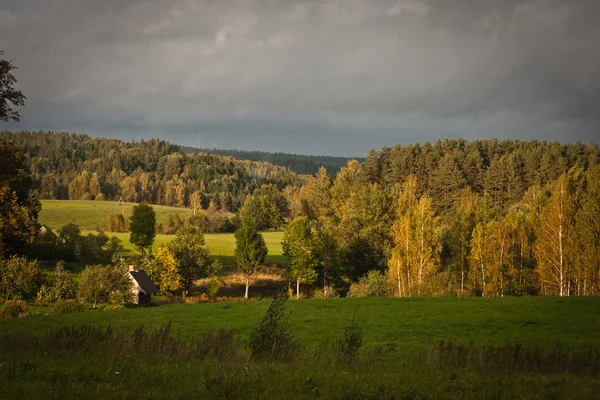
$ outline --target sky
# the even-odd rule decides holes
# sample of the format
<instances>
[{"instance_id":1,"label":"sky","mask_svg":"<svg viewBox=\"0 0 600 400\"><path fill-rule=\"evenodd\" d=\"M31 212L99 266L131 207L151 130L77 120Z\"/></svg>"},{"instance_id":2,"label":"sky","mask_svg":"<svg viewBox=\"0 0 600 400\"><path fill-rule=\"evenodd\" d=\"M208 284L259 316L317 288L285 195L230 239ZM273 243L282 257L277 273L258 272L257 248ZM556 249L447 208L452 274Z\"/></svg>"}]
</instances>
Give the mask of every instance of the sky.
<instances>
[{"instance_id":1,"label":"sky","mask_svg":"<svg viewBox=\"0 0 600 400\"><path fill-rule=\"evenodd\" d=\"M67 131L126 140L158 137L177 144L199 147L345 156L364 156L370 148L462 137L468 140L496 138L597 142L600 134L600 0L239 0L0 0L0 48L16 67L17 87L28 97L19 123L0 123L0 129L17 129Z\"/></svg>"}]
</instances>

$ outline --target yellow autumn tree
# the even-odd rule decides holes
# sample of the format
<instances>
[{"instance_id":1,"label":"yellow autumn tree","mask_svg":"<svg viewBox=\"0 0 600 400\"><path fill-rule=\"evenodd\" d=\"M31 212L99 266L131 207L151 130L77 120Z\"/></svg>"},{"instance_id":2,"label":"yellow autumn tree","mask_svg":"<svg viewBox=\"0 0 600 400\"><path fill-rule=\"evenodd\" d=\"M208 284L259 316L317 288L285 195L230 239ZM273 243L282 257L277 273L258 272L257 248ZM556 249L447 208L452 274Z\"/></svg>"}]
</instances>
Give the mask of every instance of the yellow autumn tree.
<instances>
[{"instance_id":1,"label":"yellow autumn tree","mask_svg":"<svg viewBox=\"0 0 600 400\"><path fill-rule=\"evenodd\" d=\"M157 261L161 266L159 274L159 287L162 292L174 292L179 289L181 282L181 277L178 270L177 262L173 253L168 247L163 246L158 249L155 257Z\"/></svg>"}]
</instances>

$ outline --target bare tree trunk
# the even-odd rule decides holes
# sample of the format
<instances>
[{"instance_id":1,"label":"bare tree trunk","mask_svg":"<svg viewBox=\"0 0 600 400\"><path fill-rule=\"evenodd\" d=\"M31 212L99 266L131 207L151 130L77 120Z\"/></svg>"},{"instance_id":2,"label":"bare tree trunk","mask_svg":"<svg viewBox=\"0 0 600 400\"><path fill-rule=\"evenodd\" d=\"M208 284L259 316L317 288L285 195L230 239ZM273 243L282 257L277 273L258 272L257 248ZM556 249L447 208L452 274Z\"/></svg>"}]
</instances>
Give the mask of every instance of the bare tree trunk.
<instances>
[{"instance_id":1,"label":"bare tree trunk","mask_svg":"<svg viewBox=\"0 0 600 400\"><path fill-rule=\"evenodd\" d=\"M464 263L465 259L464 253L465 253L464 247L465 247L461 240L461 298L464 291L464 273L465 267Z\"/></svg>"},{"instance_id":2,"label":"bare tree trunk","mask_svg":"<svg viewBox=\"0 0 600 400\"><path fill-rule=\"evenodd\" d=\"M398 297L402 297L401 286L401 278L400 267L400 263L401 262L397 261L397 272L398 290Z\"/></svg>"},{"instance_id":3,"label":"bare tree trunk","mask_svg":"<svg viewBox=\"0 0 600 400\"><path fill-rule=\"evenodd\" d=\"M483 258L482 256L480 263L482 275L482 287L483 285L482 292L482 297L485 297L486 288L485 277L485 272Z\"/></svg>"},{"instance_id":4,"label":"bare tree trunk","mask_svg":"<svg viewBox=\"0 0 600 400\"><path fill-rule=\"evenodd\" d=\"M299 300L300 290L299 279L297 279L296 286L296 299Z\"/></svg>"},{"instance_id":5,"label":"bare tree trunk","mask_svg":"<svg viewBox=\"0 0 600 400\"><path fill-rule=\"evenodd\" d=\"M502 298L504 294L503 289L504 291L503 284L504 286L503 279L503 273L504 275L503 268L504 246L505 246L504 242L502 239L500 258L500 293Z\"/></svg>"},{"instance_id":6,"label":"bare tree trunk","mask_svg":"<svg viewBox=\"0 0 600 400\"><path fill-rule=\"evenodd\" d=\"M419 259L418 282L418 284L417 295L420 296L423 277L424 259L423 254L424 256L424 227L422 222L420 228L421 233L420 236Z\"/></svg>"},{"instance_id":7,"label":"bare tree trunk","mask_svg":"<svg viewBox=\"0 0 600 400\"><path fill-rule=\"evenodd\" d=\"M411 294L410 289L411 282L410 277L410 268L409 243L409 239L407 234L407 236L405 246L407 247L405 248L406 252L405 254L406 260L407 279L406 290L406 297L410 297Z\"/></svg>"},{"instance_id":8,"label":"bare tree trunk","mask_svg":"<svg viewBox=\"0 0 600 400\"><path fill-rule=\"evenodd\" d=\"M249 276L246 276L245 294L244 298L247 299L248 299L248 295L250 284L250 280Z\"/></svg>"}]
</instances>

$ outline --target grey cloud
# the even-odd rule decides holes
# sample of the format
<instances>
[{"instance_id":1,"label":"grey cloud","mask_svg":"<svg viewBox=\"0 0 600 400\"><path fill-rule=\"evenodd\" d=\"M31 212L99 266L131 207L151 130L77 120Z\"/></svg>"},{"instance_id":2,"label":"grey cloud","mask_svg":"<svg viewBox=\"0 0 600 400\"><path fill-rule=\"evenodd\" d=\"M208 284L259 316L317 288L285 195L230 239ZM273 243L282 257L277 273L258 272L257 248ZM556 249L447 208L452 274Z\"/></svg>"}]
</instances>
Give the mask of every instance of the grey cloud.
<instances>
[{"instance_id":1,"label":"grey cloud","mask_svg":"<svg viewBox=\"0 0 600 400\"><path fill-rule=\"evenodd\" d=\"M102 1L61 0L27 1L23 7L11 7L0 0L0 45L18 66L19 85L29 98L22 123L9 128L64 129L122 138L160 136L177 143L201 146L363 156L369 148L449 137L483 138L490 137L546 138L550 140L593 140L600 132L599 115L600 30L596 20L600 12L600 3L587 1L519 0L493 1L447 0L348 0L276 2L267 0L209 1L108 0Z\"/></svg>"}]
</instances>

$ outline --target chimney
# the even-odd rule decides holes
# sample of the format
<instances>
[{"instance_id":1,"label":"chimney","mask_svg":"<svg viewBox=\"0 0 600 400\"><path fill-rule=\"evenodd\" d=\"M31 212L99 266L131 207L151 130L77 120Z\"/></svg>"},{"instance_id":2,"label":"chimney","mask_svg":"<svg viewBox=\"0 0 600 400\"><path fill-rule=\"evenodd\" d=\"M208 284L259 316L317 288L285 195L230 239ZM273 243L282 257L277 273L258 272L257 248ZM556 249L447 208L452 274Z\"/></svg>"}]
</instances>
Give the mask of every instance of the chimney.
<instances>
[{"instance_id":1,"label":"chimney","mask_svg":"<svg viewBox=\"0 0 600 400\"><path fill-rule=\"evenodd\" d=\"M129 270L130 272L135 270L135 269L134 265L129 265Z\"/></svg>"}]
</instances>

